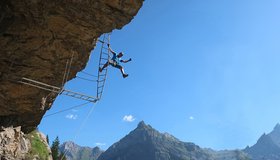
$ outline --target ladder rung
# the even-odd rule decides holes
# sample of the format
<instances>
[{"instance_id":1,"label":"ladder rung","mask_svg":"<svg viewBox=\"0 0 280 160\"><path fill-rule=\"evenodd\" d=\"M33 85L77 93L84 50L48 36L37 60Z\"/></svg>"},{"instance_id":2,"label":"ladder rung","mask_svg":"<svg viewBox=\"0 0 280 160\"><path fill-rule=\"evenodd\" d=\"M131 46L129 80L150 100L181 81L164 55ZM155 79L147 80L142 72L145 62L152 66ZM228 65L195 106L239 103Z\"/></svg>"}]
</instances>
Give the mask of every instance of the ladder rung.
<instances>
[{"instance_id":1,"label":"ladder rung","mask_svg":"<svg viewBox=\"0 0 280 160\"><path fill-rule=\"evenodd\" d=\"M103 84L105 83L105 79L102 80L97 83L100 84L104 85ZM99 85L99 86L100 86L101 85Z\"/></svg>"},{"instance_id":2,"label":"ladder rung","mask_svg":"<svg viewBox=\"0 0 280 160\"><path fill-rule=\"evenodd\" d=\"M98 81L98 86L104 85L105 81L106 80L99 82Z\"/></svg>"},{"instance_id":3,"label":"ladder rung","mask_svg":"<svg viewBox=\"0 0 280 160\"><path fill-rule=\"evenodd\" d=\"M99 88L103 88L105 86L103 85L101 86L97 87Z\"/></svg>"},{"instance_id":4,"label":"ladder rung","mask_svg":"<svg viewBox=\"0 0 280 160\"><path fill-rule=\"evenodd\" d=\"M103 40L97 40L100 42L104 44L110 44L104 40L106 40L107 39ZM108 42L108 39L107 40Z\"/></svg>"},{"instance_id":5,"label":"ladder rung","mask_svg":"<svg viewBox=\"0 0 280 160\"><path fill-rule=\"evenodd\" d=\"M96 82L99 82L97 83L104 82L105 82L105 79L101 80Z\"/></svg>"},{"instance_id":6,"label":"ladder rung","mask_svg":"<svg viewBox=\"0 0 280 160\"><path fill-rule=\"evenodd\" d=\"M97 40L100 41L98 42L105 43L105 42L101 40Z\"/></svg>"}]
</instances>

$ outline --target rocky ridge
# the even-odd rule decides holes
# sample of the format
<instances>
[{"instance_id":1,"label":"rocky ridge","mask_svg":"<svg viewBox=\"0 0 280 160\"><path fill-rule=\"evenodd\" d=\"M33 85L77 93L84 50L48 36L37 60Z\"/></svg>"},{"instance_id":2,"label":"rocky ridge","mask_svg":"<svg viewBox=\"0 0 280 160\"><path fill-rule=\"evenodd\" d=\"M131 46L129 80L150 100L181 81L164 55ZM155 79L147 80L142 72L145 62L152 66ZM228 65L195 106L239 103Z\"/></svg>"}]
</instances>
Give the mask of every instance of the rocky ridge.
<instances>
[{"instance_id":1,"label":"rocky ridge","mask_svg":"<svg viewBox=\"0 0 280 160\"><path fill-rule=\"evenodd\" d=\"M256 144L250 147L248 147L243 151L249 154L251 156L252 160L279 160L280 158L280 124L278 124L274 127L273 131L268 134L263 134L258 140Z\"/></svg>"},{"instance_id":2,"label":"rocky ridge","mask_svg":"<svg viewBox=\"0 0 280 160\"><path fill-rule=\"evenodd\" d=\"M161 133L154 129L150 125L146 125L143 121L138 124L137 128L132 131L118 142L114 144L101 154L97 160L103 160L107 159L114 160L129 160L131 159L136 160L140 159L151 160L280 160L280 123L275 126L273 131L268 134L264 134L261 136L256 144L243 150L224 150L218 151L208 148L201 148L193 143L189 143L183 142L179 140L173 136L167 133ZM75 144L71 142L70 148L72 156L79 155L73 148L77 148Z\"/></svg>"},{"instance_id":3,"label":"rocky ridge","mask_svg":"<svg viewBox=\"0 0 280 160\"><path fill-rule=\"evenodd\" d=\"M98 147L91 148L89 147L83 147L76 144L74 142L68 141L69 142L64 142L60 147L60 152L66 153L65 154L65 156L67 160L79 160L84 159L97 160L97 158L104 152Z\"/></svg>"},{"instance_id":4,"label":"rocky ridge","mask_svg":"<svg viewBox=\"0 0 280 160\"><path fill-rule=\"evenodd\" d=\"M231 151L216 151L209 149L205 149L201 148L193 143L187 143L181 141L169 134L159 132L151 127L152 126L146 125L143 121L138 124L136 129L132 131L118 142L109 147L105 152L101 154L98 160L132 160L130 159L137 160L193 160L248 160L248 157L243 152L239 150Z\"/></svg>"}]
</instances>

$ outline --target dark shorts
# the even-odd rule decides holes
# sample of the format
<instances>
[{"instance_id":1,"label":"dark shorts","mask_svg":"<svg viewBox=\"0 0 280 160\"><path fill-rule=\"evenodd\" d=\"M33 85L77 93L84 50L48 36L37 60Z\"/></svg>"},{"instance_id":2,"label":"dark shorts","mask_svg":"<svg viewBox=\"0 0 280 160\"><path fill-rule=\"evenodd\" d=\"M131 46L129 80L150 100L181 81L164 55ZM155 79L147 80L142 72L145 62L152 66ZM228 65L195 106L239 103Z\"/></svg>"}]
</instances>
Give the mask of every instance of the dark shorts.
<instances>
[{"instance_id":1,"label":"dark shorts","mask_svg":"<svg viewBox=\"0 0 280 160\"><path fill-rule=\"evenodd\" d=\"M109 60L109 64L114 67L120 69L123 67L116 62L117 61Z\"/></svg>"}]
</instances>

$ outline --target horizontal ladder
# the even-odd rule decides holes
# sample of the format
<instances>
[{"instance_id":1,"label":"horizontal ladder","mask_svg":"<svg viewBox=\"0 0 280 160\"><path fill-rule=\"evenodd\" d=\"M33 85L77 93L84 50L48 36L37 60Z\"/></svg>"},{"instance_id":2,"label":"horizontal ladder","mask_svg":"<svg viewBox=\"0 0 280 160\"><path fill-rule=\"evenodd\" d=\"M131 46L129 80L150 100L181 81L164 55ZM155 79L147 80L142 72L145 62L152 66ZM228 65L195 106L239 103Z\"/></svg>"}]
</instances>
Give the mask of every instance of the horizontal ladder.
<instances>
[{"instance_id":1,"label":"horizontal ladder","mask_svg":"<svg viewBox=\"0 0 280 160\"><path fill-rule=\"evenodd\" d=\"M98 98L86 95L81 93L75 92L61 88L51 85L41 82L27 78L23 77L19 83L20 83L34 87L48 91L53 92L60 94L61 94L72 97L83 100L95 103L96 102L100 99Z\"/></svg>"}]
</instances>

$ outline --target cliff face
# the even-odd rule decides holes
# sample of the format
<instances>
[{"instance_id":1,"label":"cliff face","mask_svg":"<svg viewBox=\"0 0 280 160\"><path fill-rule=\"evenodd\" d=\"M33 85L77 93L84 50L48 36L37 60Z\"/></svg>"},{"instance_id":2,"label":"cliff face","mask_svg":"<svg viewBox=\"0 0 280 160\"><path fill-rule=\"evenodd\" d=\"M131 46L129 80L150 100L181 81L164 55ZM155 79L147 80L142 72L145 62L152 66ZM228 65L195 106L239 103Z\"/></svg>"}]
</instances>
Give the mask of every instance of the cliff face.
<instances>
[{"instance_id":1,"label":"cliff face","mask_svg":"<svg viewBox=\"0 0 280 160\"><path fill-rule=\"evenodd\" d=\"M88 60L91 51L94 47L97 39L101 34L109 32L116 28L119 29L132 20L142 5L143 0L47 0L0 0L0 7L0 87L0 126L22 126L23 132L29 132L35 128L40 122L43 115L51 106L57 94L24 85L17 83L20 78L24 77L61 87L66 63L70 59L72 54L74 55L69 79L74 78L77 72L84 68Z\"/></svg>"}]
</instances>

